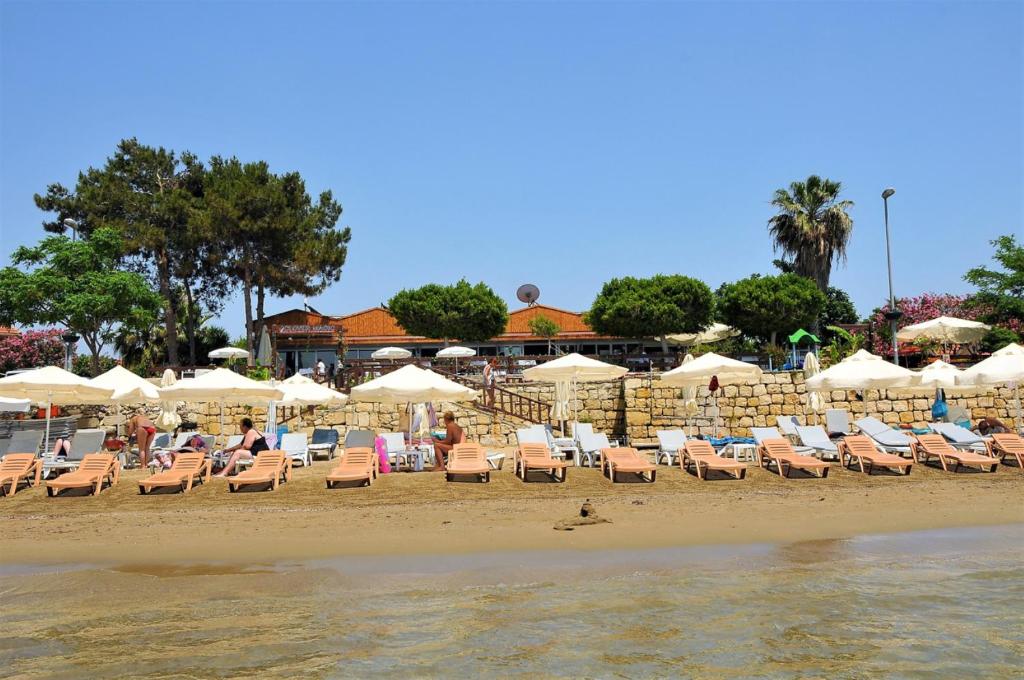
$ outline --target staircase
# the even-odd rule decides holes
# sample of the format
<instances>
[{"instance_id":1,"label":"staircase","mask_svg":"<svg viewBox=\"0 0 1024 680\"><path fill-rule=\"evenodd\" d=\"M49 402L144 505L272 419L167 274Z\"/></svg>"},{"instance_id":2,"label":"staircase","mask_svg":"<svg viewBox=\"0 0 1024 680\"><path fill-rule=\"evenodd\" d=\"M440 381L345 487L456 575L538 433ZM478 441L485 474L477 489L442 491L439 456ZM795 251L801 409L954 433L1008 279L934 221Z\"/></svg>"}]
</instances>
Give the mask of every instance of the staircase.
<instances>
[{"instance_id":1,"label":"staircase","mask_svg":"<svg viewBox=\"0 0 1024 680\"><path fill-rule=\"evenodd\" d=\"M549 417L551 406L544 402L525 396L514 391L500 386L494 386L494 404L487 404L481 399L472 402L471 406L480 411L491 414L499 414L516 418L534 424L543 424L549 422ZM451 380L474 389L483 391L483 384L481 380L461 375L457 375L433 366L432 370Z\"/></svg>"}]
</instances>

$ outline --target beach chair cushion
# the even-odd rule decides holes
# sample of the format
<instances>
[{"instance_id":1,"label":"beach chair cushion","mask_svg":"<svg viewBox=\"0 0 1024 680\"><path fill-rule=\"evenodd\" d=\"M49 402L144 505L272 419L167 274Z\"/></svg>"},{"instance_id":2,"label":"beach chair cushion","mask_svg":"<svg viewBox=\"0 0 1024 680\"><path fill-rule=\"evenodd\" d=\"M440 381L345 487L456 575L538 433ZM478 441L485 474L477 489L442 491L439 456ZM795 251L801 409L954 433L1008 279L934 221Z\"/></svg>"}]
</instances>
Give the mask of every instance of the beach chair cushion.
<instances>
[{"instance_id":1,"label":"beach chair cushion","mask_svg":"<svg viewBox=\"0 0 1024 680\"><path fill-rule=\"evenodd\" d=\"M94 494L98 494L102 489L103 482L108 482L111 486L117 483L119 475L119 466L115 457L110 454L93 453L85 456L76 470L61 475L56 479L46 481L47 494L52 496L61 490L72 488L90 488Z\"/></svg>"},{"instance_id":2,"label":"beach chair cushion","mask_svg":"<svg viewBox=\"0 0 1024 680\"><path fill-rule=\"evenodd\" d=\"M326 476L327 488L333 488L336 483L352 481L364 481L370 486L376 477L379 463L379 457L375 448L365 447L354 447L345 449L338 465Z\"/></svg>"},{"instance_id":3,"label":"beach chair cushion","mask_svg":"<svg viewBox=\"0 0 1024 680\"><path fill-rule=\"evenodd\" d=\"M448 456L448 460L446 468L446 476L450 481L452 475L480 475L484 481L489 481L490 469L484 449L477 443L462 443L454 445Z\"/></svg>"},{"instance_id":4,"label":"beach chair cushion","mask_svg":"<svg viewBox=\"0 0 1024 680\"><path fill-rule=\"evenodd\" d=\"M278 450L260 451L253 460L252 465L249 469L234 476L228 478L229 490L233 492L243 486L270 483L270 488L276 490L282 481L289 481L291 476L291 459L284 451Z\"/></svg>"},{"instance_id":5,"label":"beach chair cushion","mask_svg":"<svg viewBox=\"0 0 1024 680\"><path fill-rule=\"evenodd\" d=\"M140 493L144 494L150 491L155 487L180 487L180 491L189 492L194 484L208 482L210 477L211 461L206 458L204 452L186 452L177 454L170 469L155 474L139 482Z\"/></svg>"},{"instance_id":6,"label":"beach chair cushion","mask_svg":"<svg viewBox=\"0 0 1024 680\"><path fill-rule=\"evenodd\" d=\"M42 468L41 460L37 458L36 453L8 453L0 463L0 494L12 495L17 492L18 486L23 479L29 485L38 485L40 481Z\"/></svg>"},{"instance_id":7,"label":"beach chair cushion","mask_svg":"<svg viewBox=\"0 0 1024 680\"><path fill-rule=\"evenodd\" d=\"M909 476L913 461L898 455L878 450L872 440L865 435L848 435L839 442L840 460L842 462L856 458L862 472L871 473L874 467L896 468ZM863 465L866 460L869 466Z\"/></svg>"}]
</instances>

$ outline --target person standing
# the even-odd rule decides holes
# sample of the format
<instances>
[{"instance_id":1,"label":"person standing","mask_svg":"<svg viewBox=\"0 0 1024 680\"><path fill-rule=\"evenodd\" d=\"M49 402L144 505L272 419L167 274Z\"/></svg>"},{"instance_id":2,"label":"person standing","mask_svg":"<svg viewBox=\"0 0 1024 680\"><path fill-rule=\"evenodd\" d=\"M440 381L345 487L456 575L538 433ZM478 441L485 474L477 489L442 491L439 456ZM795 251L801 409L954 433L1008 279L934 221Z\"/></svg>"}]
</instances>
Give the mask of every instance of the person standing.
<instances>
[{"instance_id":1,"label":"person standing","mask_svg":"<svg viewBox=\"0 0 1024 680\"><path fill-rule=\"evenodd\" d=\"M130 439L134 434L137 442L141 464L143 468L147 467L149 458L150 448L156 433L156 429L153 423L143 414L137 414L128 420L126 431L126 439Z\"/></svg>"},{"instance_id":2,"label":"person standing","mask_svg":"<svg viewBox=\"0 0 1024 680\"><path fill-rule=\"evenodd\" d=\"M496 373L498 362L497 357L493 357L488 364L484 367L483 374L483 378L485 390L485 405L493 407L495 399Z\"/></svg>"},{"instance_id":3,"label":"person standing","mask_svg":"<svg viewBox=\"0 0 1024 680\"><path fill-rule=\"evenodd\" d=\"M322 383L326 378L326 367L325 362L321 359L319 359L316 364L316 377L315 375L316 382Z\"/></svg>"}]
</instances>

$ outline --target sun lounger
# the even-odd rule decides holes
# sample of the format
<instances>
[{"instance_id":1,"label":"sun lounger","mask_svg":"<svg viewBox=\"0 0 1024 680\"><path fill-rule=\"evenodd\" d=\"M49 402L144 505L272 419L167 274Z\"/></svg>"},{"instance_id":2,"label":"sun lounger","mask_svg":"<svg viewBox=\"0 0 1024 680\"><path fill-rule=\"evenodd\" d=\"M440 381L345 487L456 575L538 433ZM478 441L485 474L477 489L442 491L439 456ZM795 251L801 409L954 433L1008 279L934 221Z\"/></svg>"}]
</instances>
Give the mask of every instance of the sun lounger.
<instances>
[{"instance_id":1,"label":"sun lounger","mask_svg":"<svg viewBox=\"0 0 1024 680\"><path fill-rule=\"evenodd\" d=\"M0 445L0 458L10 453L31 453L38 455L46 452L40 452L41 443L44 432L37 430L26 430L22 431L14 431L10 433L10 438L3 441Z\"/></svg>"},{"instance_id":2,"label":"sun lounger","mask_svg":"<svg viewBox=\"0 0 1024 680\"><path fill-rule=\"evenodd\" d=\"M280 444L280 450L283 450L288 457L292 459L293 463L300 463L304 466L309 467L312 463L312 458L308 446L308 436L304 433L296 432L283 434Z\"/></svg>"},{"instance_id":3,"label":"sun lounger","mask_svg":"<svg viewBox=\"0 0 1024 680\"><path fill-rule=\"evenodd\" d=\"M35 453L7 453L0 465L0 494L13 495L17 492L19 484L23 481L29 486L34 485L38 486L41 480L42 466L42 461L38 459Z\"/></svg>"},{"instance_id":4,"label":"sun lounger","mask_svg":"<svg viewBox=\"0 0 1024 680\"><path fill-rule=\"evenodd\" d=\"M52 471L67 470L75 470L88 454L103 453L103 444L106 438L106 431L98 429L83 429L77 431L72 437L67 455L63 459L54 457L51 451L46 453L43 458L43 478L48 477Z\"/></svg>"},{"instance_id":5,"label":"sun lounger","mask_svg":"<svg viewBox=\"0 0 1024 680\"><path fill-rule=\"evenodd\" d=\"M844 436L852 433L850 422L849 412L843 409L827 409L825 413L826 429L830 436Z\"/></svg>"},{"instance_id":6,"label":"sun lounger","mask_svg":"<svg viewBox=\"0 0 1024 680\"><path fill-rule=\"evenodd\" d=\"M667 465L673 465L675 461L680 461L680 457L681 451L687 442L687 437L684 431L680 430L660 430L656 432L659 443L659 448L655 455L655 464L660 463L663 458Z\"/></svg>"},{"instance_id":7,"label":"sun lounger","mask_svg":"<svg viewBox=\"0 0 1024 680\"><path fill-rule=\"evenodd\" d=\"M335 484L342 482L364 481L366 486L370 486L378 474L379 458L374 448L366 447L345 448L338 465L326 476L326 484L328 489L334 488Z\"/></svg>"},{"instance_id":8,"label":"sun lounger","mask_svg":"<svg viewBox=\"0 0 1024 680\"><path fill-rule=\"evenodd\" d=\"M861 434L866 435L885 451L898 454L911 453L912 438L908 435L893 429L876 418L872 417L859 418L855 423Z\"/></svg>"},{"instance_id":9,"label":"sun lounger","mask_svg":"<svg viewBox=\"0 0 1024 680\"><path fill-rule=\"evenodd\" d=\"M615 484L617 473L632 473L640 475L642 479L650 483L655 482L658 466L644 459L636 449L628 447L611 447L601 450L601 459L602 473L606 470L610 480Z\"/></svg>"},{"instance_id":10,"label":"sun lounger","mask_svg":"<svg viewBox=\"0 0 1024 680\"><path fill-rule=\"evenodd\" d=\"M339 434L334 428L316 428L313 432L311 442L308 447L310 452L311 458L315 458L319 454L326 452L328 460L333 459L337 447L340 439Z\"/></svg>"},{"instance_id":11,"label":"sun lounger","mask_svg":"<svg viewBox=\"0 0 1024 680\"><path fill-rule=\"evenodd\" d=\"M358 429L354 430L350 430L346 433L343 446L345 450L352 448L375 448L376 432L369 430L363 430Z\"/></svg>"},{"instance_id":12,"label":"sun lounger","mask_svg":"<svg viewBox=\"0 0 1024 680\"><path fill-rule=\"evenodd\" d=\"M915 461L926 464L931 457L937 457L943 469L948 472L950 463L955 463L954 472L958 472L961 466L975 466L984 471L995 472L1000 460L991 456L970 451L957 450L940 434L924 434L918 436L912 446L912 453Z\"/></svg>"},{"instance_id":13,"label":"sun lounger","mask_svg":"<svg viewBox=\"0 0 1024 680\"><path fill-rule=\"evenodd\" d=\"M799 426L796 416L777 416L776 419L778 428L784 436L793 440L798 437L797 429Z\"/></svg>"},{"instance_id":14,"label":"sun lounger","mask_svg":"<svg viewBox=\"0 0 1024 680\"><path fill-rule=\"evenodd\" d=\"M879 451L871 439L864 435L848 435L839 442L840 463L845 467L849 467L856 458L861 472L865 472L870 475L875 467L883 467L896 470L906 475L910 474L913 463L912 461L895 454Z\"/></svg>"},{"instance_id":15,"label":"sun lounger","mask_svg":"<svg viewBox=\"0 0 1024 680\"><path fill-rule=\"evenodd\" d=\"M778 438L774 439L766 439L758 443L757 454L759 464L768 469L773 462L780 476L787 479L793 468L801 469L809 472L814 471L821 478L827 477L830 464L813 457L799 454L794 449L791 443L787 439Z\"/></svg>"},{"instance_id":16,"label":"sun lounger","mask_svg":"<svg viewBox=\"0 0 1024 680\"><path fill-rule=\"evenodd\" d=\"M1018 468L1024 469L1024 438L1018 435L1009 433L993 434L988 443L989 449L989 454L999 459L1000 463L1006 464L1006 458L1011 456L1016 459Z\"/></svg>"},{"instance_id":17,"label":"sun lounger","mask_svg":"<svg viewBox=\"0 0 1024 680\"><path fill-rule=\"evenodd\" d=\"M979 452L988 450L987 439L955 423L937 422L938 423L928 423L931 430L943 436L956 448L969 449Z\"/></svg>"},{"instance_id":18,"label":"sun lounger","mask_svg":"<svg viewBox=\"0 0 1024 680\"><path fill-rule=\"evenodd\" d=\"M756 444L760 445L763 441L773 439L785 439L778 429L773 427L752 427L751 432ZM809 446L794 446L791 441L791 445L795 453L803 455L813 453L815 449Z\"/></svg>"},{"instance_id":19,"label":"sun lounger","mask_svg":"<svg viewBox=\"0 0 1024 680\"><path fill-rule=\"evenodd\" d=\"M282 481L290 481L291 475L291 460L283 451L277 450L259 452L253 461L251 468L227 479L230 492L235 492L242 486L258 484L271 484L271 489L276 491Z\"/></svg>"},{"instance_id":20,"label":"sun lounger","mask_svg":"<svg viewBox=\"0 0 1024 680\"><path fill-rule=\"evenodd\" d=\"M47 496L53 496L63 490L71 488L91 488L94 495L99 494L105 481L111 486L117 483L119 479L120 467L115 456L109 454L93 453L84 456L76 470L60 475L57 479L46 481Z\"/></svg>"},{"instance_id":21,"label":"sun lounger","mask_svg":"<svg viewBox=\"0 0 1024 680\"><path fill-rule=\"evenodd\" d=\"M826 454L839 458L839 451L836 443L831 440L823 427L819 426L799 426L795 428L796 434L804 446L812 447L823 458Z\"/></svg>"},{"instance_id":22,"label":"sun lounger","mask_svg":"<svg viewBox=\"0 0 1024 680\"><path fill-rule=\"evenodd\" d=\"M152 491L156 487L178 487L180 491L186 493L191 490L194 484L208 482L210 477L212 465L203 452L186 452L177 454L170 469L156 473L149 477L139 482L139 493L144 495Z\"/></svg>"},{"instance_id":23,"label":"sun lounger","mask_svg":"<svg viewBox=\"0 0 1024 680\"><path fill-rule=\"evenodd\" d=\"M581 455L579 461L581 465L585 463L590 467L594 467L600 464L602 449L611 448L611 444L607 436L602 433L581 433L579 443Z\"/></svg>"},{"instance_id":24,"label":"sun lounger","mask_svg":"<svg viewBox=\"0 0 1024 680\"><path fill-rule=\"evenodd\" d=\"M708 470L713 470L727 472L733 475L737 479L744 479L747 465L734 459L720 457L715 451L709 441L693 439L686 441L684 448L680 450L679 466L688 473L691 463L695 468L698 479L706 481Z\"/></svg>"},{"instance_id":25,"label":"sun lounger","mask_svg":"<svg viewBox=\"0 0 1024 680\"><path fill-rule=\"evenodd\" d=\"M484 449L477 443L461 443L454 445L448 456L448 460L445 472L447 481L452 481L452 475L478 475L483 482L490 482L490 469Z\"/></svg>"},{"instance_id":26,"label":"sun lounger","mask_svg":"<svg viewBox=\"0 0 1024 680\"><path fill-rule=\"evenodd\" d=\"M520 475L524 482L527 481L527 475L530 469L546 470L557 482L565 482L569 462L562 460L555 460L546 444L538 443L520 444L516 452L514 466L514 474Z\"/></svg>"}]
</instances>

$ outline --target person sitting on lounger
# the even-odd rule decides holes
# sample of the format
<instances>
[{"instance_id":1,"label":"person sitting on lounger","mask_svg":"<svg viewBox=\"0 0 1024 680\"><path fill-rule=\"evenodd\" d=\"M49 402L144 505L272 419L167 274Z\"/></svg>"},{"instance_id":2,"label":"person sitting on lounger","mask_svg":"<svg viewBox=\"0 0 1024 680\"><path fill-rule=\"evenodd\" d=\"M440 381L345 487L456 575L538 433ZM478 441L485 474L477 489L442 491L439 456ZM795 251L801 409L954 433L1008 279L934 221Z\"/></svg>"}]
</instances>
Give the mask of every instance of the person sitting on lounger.
<instances>
[{"instance_id":1,"label":"person sitting on lounger","mask_svg":"<svg viewBox=\"0 0 1024 680\"><path fill-rule=\"evenodd\" d=\"M446 436L442 439L435 441L434 446L436 454L436 463L433 469L435 471L441 471L445 470L445 463L447 455L452 449L454 445L464 442L464 433L462 429L455 421L454 415L450 410L444 413L443 419L446 427Z\"/></svg>"},{"instance_id":2,"label":"person sitting on lounger","mask_svg":"<svg viewBox=\"0 0 1024 680\"><path fill-rule=\"evenodd\" d=\"M154 438L156 433L156 429L153 423L143 414L138 414L128 420L126 432L126 436L129 440L133 435L136 436L141 464L144 469L147 466L150 452L150 447Z\"/></svg>"},{"instance_id":3,"label":"person sitting on lounger","mask_svg":"<svg viewBox=\"0 0 1024 680\"><path fill-rule=\"evenodd\" d=\"M260 452L269 450L269 446L263 434L254 428L251 418L245 417L241 419L240 428L244 439L238 445L224 449L224 453L232 453L225 466L218 474L219 477L225 477L233 472L239 459L250 459Z\"/></svg>"}]
</instances>

